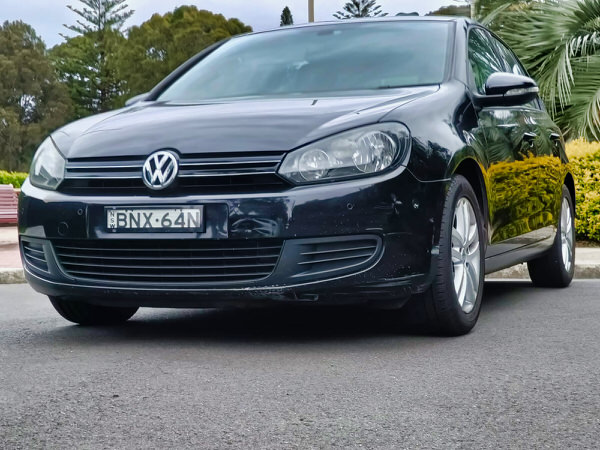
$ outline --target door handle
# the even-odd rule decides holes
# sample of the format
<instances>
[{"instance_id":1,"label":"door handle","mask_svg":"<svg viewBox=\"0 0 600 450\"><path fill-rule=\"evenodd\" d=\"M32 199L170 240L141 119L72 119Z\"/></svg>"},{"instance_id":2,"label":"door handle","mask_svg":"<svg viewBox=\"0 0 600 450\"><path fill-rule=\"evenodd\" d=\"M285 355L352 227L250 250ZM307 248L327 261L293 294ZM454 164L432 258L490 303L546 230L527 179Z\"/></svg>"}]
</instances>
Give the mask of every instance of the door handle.
<instances>
[{"instance_id":1,"label":"door handle","mask_svg":"<svg viewBox=\"0 0 600 450\"><path fill-rule=\"evenodd\" d=\"M534 147L534 142L537 137L537 134L533 132L525 132L522 139L525 143L529 144L529 147L532 148Z\"/></svg>"},{"instance_id":2,"label":"door handle","mask_svg":"<svg viewBox=\"0 0 600 450\"><path fill-rule=\"evenodd\" d=\"M552 152L554 156L560 156L561 137L560 133L552 132L549 137L553 142L554 143L553 147Z\"/></svg>"}]
</instances>

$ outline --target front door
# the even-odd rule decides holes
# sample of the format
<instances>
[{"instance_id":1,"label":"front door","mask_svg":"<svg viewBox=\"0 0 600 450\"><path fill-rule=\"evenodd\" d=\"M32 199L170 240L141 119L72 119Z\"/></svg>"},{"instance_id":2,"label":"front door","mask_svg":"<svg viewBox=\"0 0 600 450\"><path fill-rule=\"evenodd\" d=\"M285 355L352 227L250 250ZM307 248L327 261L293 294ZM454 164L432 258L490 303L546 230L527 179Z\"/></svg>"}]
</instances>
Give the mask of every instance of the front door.
<instances>
[{"instance_id":1,"label":"front door","mask_svg":"<svg viewBox=\"0 0 600 450\"><path fill-rule=\"evenodd\" d=\"M474 130L472 146L480 155L485 163L489 205L489 245L487 256L492 256L528 243L522 235L531 231L527 220L528 212L532 207L531 191L535 189L536 175L533 166L529 160L535 149L535 136L532 132L528 105L512 107L486 107L478 112L478 124ZM471 79L471 88L475 93L484 94L487 79L493 72L507 72L506 66L500 56L491 35L481 28L475 27L469 30L468 50Z\"/></svg>"}]
</instances>

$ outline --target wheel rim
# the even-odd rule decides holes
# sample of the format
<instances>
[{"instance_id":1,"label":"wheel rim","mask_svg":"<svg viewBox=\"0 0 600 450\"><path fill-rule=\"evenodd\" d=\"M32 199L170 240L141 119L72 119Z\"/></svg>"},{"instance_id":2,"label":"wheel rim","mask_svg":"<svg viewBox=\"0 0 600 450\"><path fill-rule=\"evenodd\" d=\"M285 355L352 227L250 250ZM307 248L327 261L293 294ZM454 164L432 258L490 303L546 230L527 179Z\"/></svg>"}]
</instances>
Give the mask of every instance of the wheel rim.
<instances>
[{"instance_id":1,"label":"wheel rim","mask_svg":"<svg viewBox=\"0 0 600 450\"><path fill-rule=\"evenodd\" d=\"M467 198L463 197L457 202L453 219L451 254L454 286L458 301L463 312L468 313L472 311L476 304L479 287L480 271L480 247L478 226L473 206Z\"/></svg>"},{"instance_id":2,"label":"wheel rim","mask_svg":"<svg viewBox=\"0 0 600 450\"><path fill-rule=\"evenodd\" d=\"M561 242L562 258L564 267L567 272L571 270L573 259L574 230L570 204L566 198L563 198L561 213L561 220L560 224L561 230Z\"/></svg>"}]
</instances>

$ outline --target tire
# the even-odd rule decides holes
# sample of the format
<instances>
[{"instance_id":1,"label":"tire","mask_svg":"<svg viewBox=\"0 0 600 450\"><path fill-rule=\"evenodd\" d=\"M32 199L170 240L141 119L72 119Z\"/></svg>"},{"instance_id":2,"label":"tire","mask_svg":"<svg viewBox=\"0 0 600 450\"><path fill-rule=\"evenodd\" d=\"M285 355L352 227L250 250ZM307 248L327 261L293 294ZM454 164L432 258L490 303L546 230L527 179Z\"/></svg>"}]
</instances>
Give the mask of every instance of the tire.
<instances>
[{"instance_id":1,"label":"tire","mask_svg":"<svg viewBox=\"0 0 600 450\"><path fill-rule=\"evenodd\" d=\"M452 180L445 199L440 231L439 254L433 264L435 271L431 285L424 293L412 298L407 306L409 320L417 325L426 327L429 331L450 336L457 336L466 334L472 330L478 320L483 292L484 278L485 237L482 213L473 188L463 176L457 175ZM469 216L469 225L465 233L465 222L457 223L457 219L464 217L467 211ZM466 244L462 234L466 234L468 238ZM455 289L455 280L459 287ZM476 224L476 230L471 229Z\"/></svg>"},{"instance_id":2,"label":"tire","mask_svg":"<svg viewBox=\"0 0 600 450\"><path fill-rule=\"evenodd\" d=\"M532 281L535 286L546 287L563 288L569 286L574 276L575 260L575 239L574 216L574 205L569 191L567 187L563 185L562 189L561 208L560 217L554 242L550 250L542 256L528 262L528 270Z\"/></svg>"},{"instance_id":3,"label":"tire","mask_svg":"<svg viewBox=\"0 0 600 450\"><path fill-rule=\"evenodd\" d=\"M56 297L49 297L51 303L58 313L67 320L78 324L91 326L96 325L109 325L123 323L130 319L137 311L138 307L109 307L90 304L79 301L69 300Z\"/></svg>"}]
</instances>

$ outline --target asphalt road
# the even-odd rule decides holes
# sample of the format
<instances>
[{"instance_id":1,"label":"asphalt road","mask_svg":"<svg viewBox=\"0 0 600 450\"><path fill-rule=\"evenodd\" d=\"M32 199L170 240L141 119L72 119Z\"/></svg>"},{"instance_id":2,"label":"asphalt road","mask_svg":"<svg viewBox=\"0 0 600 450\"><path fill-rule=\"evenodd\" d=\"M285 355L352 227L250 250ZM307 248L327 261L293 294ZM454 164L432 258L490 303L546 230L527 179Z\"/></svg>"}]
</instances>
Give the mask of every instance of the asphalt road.
<instances>
[{"instance_id":1,"label":"asphalt road","mask_svg":"<svg viewBox=\"0 0 600 450\"><path fill-rule=\"evenodd\" d=\"M97 328L74 327L55 314L46 299L24 285L0 285L0 448L419 448L598 448L600 444L600 280L575 282L569 290L534 289L526 282L488 282L479 324L470 335L459 338L431 337L405 329L397 332L394 314L347 309L329 310L209 311L142 310L125 326Z\"/></svg>"}]
</instances>

